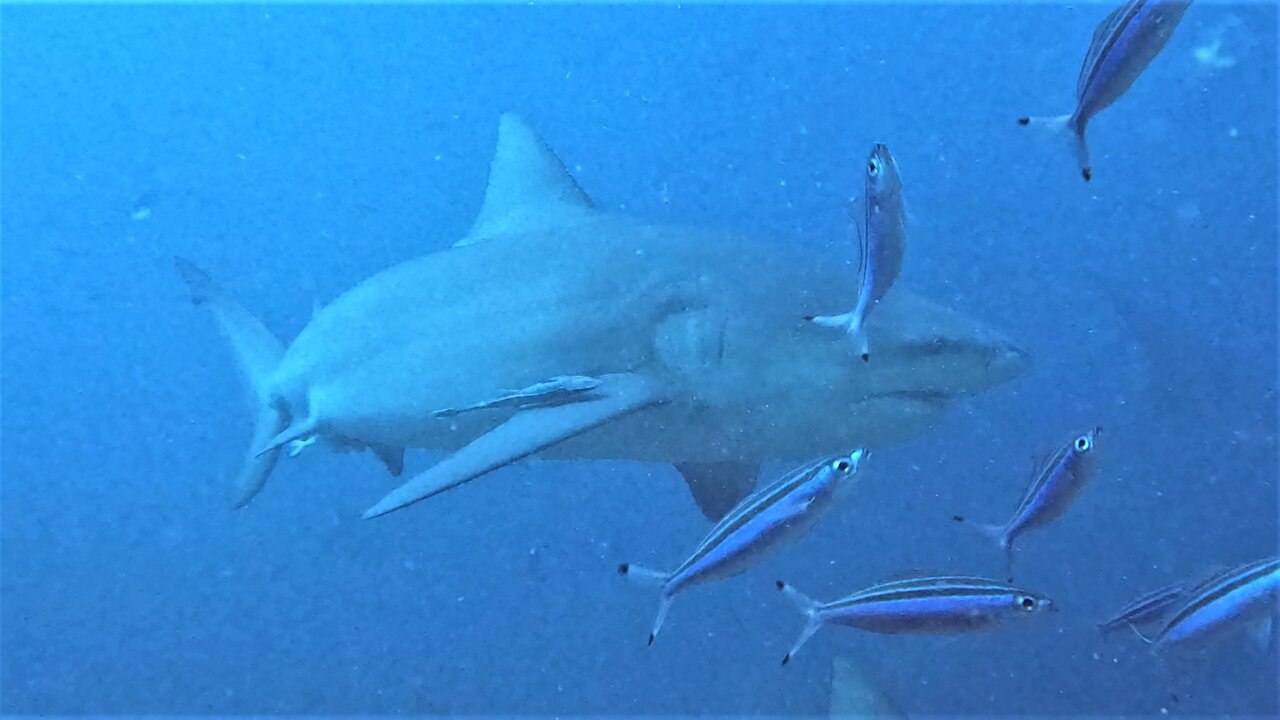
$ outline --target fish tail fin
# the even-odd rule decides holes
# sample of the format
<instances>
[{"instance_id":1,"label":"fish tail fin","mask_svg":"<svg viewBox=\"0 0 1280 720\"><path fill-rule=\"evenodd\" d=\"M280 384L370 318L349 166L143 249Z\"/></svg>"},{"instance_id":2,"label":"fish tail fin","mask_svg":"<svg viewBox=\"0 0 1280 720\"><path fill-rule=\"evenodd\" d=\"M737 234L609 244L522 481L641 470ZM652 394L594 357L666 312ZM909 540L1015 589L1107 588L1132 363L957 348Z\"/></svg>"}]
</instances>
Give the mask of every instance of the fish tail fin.
<instances>
[{"instance_id":1,"label":"fish tail fin","mask_svg":"<svg viewBox=\"0 0 1280 720\"><path fill-rule=\"evenodd\" d=\"M836 315L814 315L804 316L805 320L819 326L844 329L852 340L861 358L865 362L870 359L869 345L866 333L857 320L853 312Z\"/></svg>"},{"instance_id":2,"label":"fish tail fin","mask_svg":"<svg viewBox=\"0 0 1280 720\"><path fill-rule=\"evenodd\" d=\"M818 613L819 603L783 581L777 580L776 586L797 608L805 618L805 624L797 640L783 658L781 664L785 666L818 630L821 626L822 622Z\"/></svg>"},{"instance_id":3,"label":"fish tail fin","mask_svg":"<svg viewBox=\"0 0 1280 720\"><path fill-rule=\"evenodd\" d=\"M224 294L204 270L184 258L175 257L175 267L189 289L192 303L208 309L214 318L221 333L231 346L241 375L251 392L258 414L252 441L235 486L235 508L244 507L261 490L278 460L279 447L264 453L257 450L288 427L291 419L287 411L271 398L272 377L284 354L283 345L260 321L236 301Z\"/></svg>"},{"instance_id":4,"label":"fish tail fin","mask_svg":"<svg viewBox=\"0 0 1280 720\"><path fill-rule=\"evenodd\" d=\"M870 351L869 340L865 329L861 327L856 327L849 325L849 332L859 356L864 363L870 361Z\"/></svg>"},{"instance_id":5,"label":"fish tail fin","mask_svg":"<svg viewBox=\"0 0 1280 720\"><path fill-rule=\"evenodd\" d=\"M641 584L652 586L664 586L660 599L658 611L648 637L648 645L652 646L664 622L672 601L673 595L665 586L669 581L671 574L628 563L624 563L618 566L619 574Z\"/></svg>"},{"instance_id":6,"label":"fish tail fin","mask_svg":"<svg viewBox=\"0 0 1280 720\"><path fill-rule=\"evenodd\" d=\"M1014 550L1012 541L1003 525L974 522L961 515L952 515L953 520L974 530L996 544L1004 552L1007 575L1012 579Z\"/></svg>"},{"instance_id":7,"label":"fish tail fin","mask_svg":"<svg viewBox=\"0 0 1280 720\"><path fill-rule=\"evenodd\" d=\"M1073 114L1039 117L1024 117L1017 120L1020 125L1037 127L1064 138L1069 144L1082 176L1087 183L1092 177L1092 170L1086 135L1086 126Z\"/></svg>"}]
</instances>

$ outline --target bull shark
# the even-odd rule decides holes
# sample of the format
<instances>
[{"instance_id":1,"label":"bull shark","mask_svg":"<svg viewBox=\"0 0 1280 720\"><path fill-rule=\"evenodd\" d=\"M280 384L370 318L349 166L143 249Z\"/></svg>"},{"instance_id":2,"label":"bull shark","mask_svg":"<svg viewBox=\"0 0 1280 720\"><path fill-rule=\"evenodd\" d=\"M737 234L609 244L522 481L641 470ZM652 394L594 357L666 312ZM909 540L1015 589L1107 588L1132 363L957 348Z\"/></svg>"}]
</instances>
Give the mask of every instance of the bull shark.
<instances>
[{"instance_id":1,"label":"bull shark","mask_svg":"<svg viewBox=\"0 0 1280 720\"><path fill-rule=\"evenodd\" d=\"M811 248L724 232L644 222L600 209L578 184L552 149L516 115L502 115L483 206L468 234L449 248L412 259L376 274L321 308L287 347L197 266L180 258L176 262L196 304L207 307L233 349L258 411L253 438L235 488L235 506L244 507L262 490L283 448L316 439L337 450L370 449L398 476L406 447L448 452L447 458L394 489L363 514L367 518L383 515L463 484L536 453L548 460L618 459L672 464L682 473L704 515L715 520L752 490L761 461L798 459L901 441L926 431L957 401L1018 377L1029 364L1028 354L995 330L899 287L887 294L867 330L879 353L865 364L848 338L811 325L804 317L855 298L854 278ZM506 388L532 386L565 375L597 380L591 391L535 407L500 406L440 417L438 410L482 405Z\"/></svg>"}]
</instances>

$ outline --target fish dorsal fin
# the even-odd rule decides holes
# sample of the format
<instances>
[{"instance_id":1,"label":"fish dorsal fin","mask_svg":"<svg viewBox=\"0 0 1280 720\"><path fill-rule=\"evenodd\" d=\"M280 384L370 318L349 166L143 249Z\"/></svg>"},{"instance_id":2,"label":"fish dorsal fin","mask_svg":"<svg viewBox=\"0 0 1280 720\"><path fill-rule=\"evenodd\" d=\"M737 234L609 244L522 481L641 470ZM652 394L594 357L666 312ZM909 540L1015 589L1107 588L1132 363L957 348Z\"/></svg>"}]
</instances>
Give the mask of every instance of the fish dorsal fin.
<instances>
[{"instance_id":1,"label":"fish dorsal fin","mask_svg":"<svg viewBox=\"0 0 1280 720\"><path fill-rule=\"evenodd\" d=\"M526 231L570 223L579 219L594 209L594 203L572 177L561 160L544 140L515 115L507 113L500 117L497 146L492 162L487 189L480 213L467 236L454 245L458 247L474 244L488 238L517 230Z\"/></svg>"}]
</instances>

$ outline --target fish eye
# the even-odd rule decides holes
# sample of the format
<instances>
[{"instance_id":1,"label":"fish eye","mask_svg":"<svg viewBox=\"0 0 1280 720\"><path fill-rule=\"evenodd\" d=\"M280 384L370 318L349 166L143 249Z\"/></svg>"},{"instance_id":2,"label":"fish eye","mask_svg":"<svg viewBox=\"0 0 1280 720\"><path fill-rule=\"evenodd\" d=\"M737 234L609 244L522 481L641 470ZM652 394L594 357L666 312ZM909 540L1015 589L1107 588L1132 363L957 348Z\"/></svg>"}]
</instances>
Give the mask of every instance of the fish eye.
<instances>
[{"instance_id":1,"label":"fish eye","mask_svg":"<svg viewBox=\"0 0 1280 720\"><path fill-rule=\"evenodd\" d=\"M1086 435L1077 438L1074 444L1077 451L1082 453L1087 452L1092 449L1092 440Z\"/></svg>"},{"instance_id":2,"label":"fish eye","mask_svg":"<svg viewBox=\"0 0 1280 720\"><path fill-rule=\"evenodd\" d=\"M1026 595L1017 597L1016 602L1017 606L1023 610L1028 611L1036 609L1037 605L1035 598Z\"/></svg>"},{"instance_id":3,"label":"fish eye","mask_svg":"<svg viewBox=\"0 0 1280 720\"><path fill-rule=\"evenodd\" d=\"M873 176L878 175L880 168L880 164L877 158L872 158L868 163L868 173Z\"/></svg>"},{"instance_id":4,"label":"fish eye","mask_svg":"<svg viewBox=\"0 0 1280 720\"><path fill-rule=\"evenodd\" d=\"M833 462L832 467L835 471L846 475L852 468L851 464L846 458L841 458Z\"/></svg>"}]
</instances>

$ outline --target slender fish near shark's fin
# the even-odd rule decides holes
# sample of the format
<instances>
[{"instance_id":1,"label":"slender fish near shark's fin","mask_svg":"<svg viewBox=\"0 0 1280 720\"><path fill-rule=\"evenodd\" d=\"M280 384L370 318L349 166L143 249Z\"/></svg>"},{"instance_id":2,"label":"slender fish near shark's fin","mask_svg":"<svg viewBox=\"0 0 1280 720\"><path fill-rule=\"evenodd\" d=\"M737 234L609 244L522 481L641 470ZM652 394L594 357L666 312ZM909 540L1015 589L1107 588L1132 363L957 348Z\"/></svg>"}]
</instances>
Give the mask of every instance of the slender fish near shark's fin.
<instances>
[{"instance_id":1,"label":"slender fish near shark's fin","mask_svg":"<svg viewBox=\"0 0 1280 720\"><path fill-rule=\"evenodd\" d=\"M662 587L659 611L649 641L651 645L667 614L673 597L686 587L737 575L771 552L807 533L833 504L837 484L857 474L861 461L869 454L864 447L845 455L819 458L797 467L741 501L712 528L689 557L674 571L667 573L645 570L627 563L618 568L623 575L638 577Z\"/></svg>"},{"instance_id":2,"label":"slender fish near shark's fin","mask_svg":"<svg viewBox=\"0 0 1280 720\"><path fill-rule=\"evenodd\" d=\"M363 514L366 519L380 516L453 488L614 419L664 401L664 393L657 382L645 376L633 374L601 375L596 399L563 405L519 411L504 423L477 438L444 460L395 489Z\"/></svg>"},{"instance_id":3,"label":"slender fish near shark's fin","mask_svg":"<svg viewBox=\"0 0 1280 720\"><path fill-rule=\"evenodd\" d=\"M600 386L600 379L586 376L574 375L572 376L557 376L545 381L536 383L519 390L506 392L495 398L459 408L451 408L435 411L433 416L443 418L477 410L507 407L514 407L524 409L543 407L584 400L590 397L589 392Z\"/></svg>"}]
</instances>

